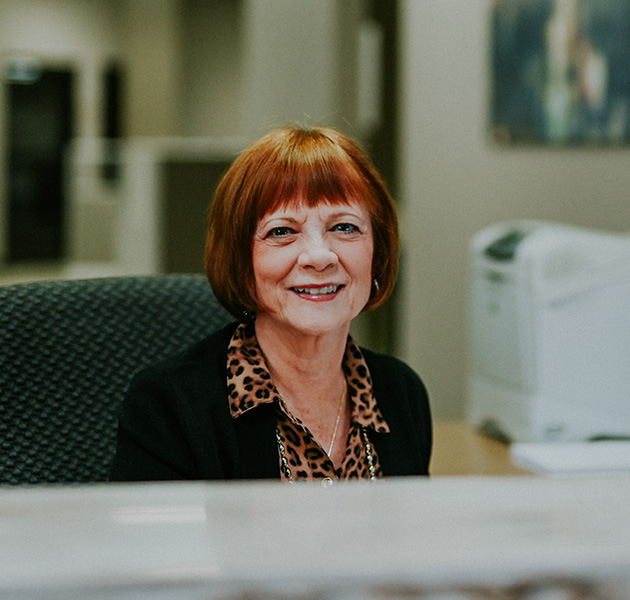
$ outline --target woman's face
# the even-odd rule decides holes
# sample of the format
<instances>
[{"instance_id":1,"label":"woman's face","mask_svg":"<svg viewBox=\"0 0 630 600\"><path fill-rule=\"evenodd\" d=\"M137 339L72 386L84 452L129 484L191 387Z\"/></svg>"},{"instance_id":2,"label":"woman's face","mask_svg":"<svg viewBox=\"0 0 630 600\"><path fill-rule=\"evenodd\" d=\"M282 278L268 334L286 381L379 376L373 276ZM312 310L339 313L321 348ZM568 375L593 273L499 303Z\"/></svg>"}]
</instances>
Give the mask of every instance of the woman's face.
<instances>
[{"instance_id":1,"label":"woman's face","mask_svg":"<svg viewBox=\"0 0 630 600\"><path fill-rule=\"evenodd\" d=\"M259 221L254 237L252 254L257 296L260 307L258 319L269 319L286 330L313 335L347 331L352 319L359 314L369 299L371 291L373 247L373 236L370 214L361 202L347 204L333 204L321 203L311 209L302 203L295 206L288 206L266 215Z\"/></svg>"}]
</instances>

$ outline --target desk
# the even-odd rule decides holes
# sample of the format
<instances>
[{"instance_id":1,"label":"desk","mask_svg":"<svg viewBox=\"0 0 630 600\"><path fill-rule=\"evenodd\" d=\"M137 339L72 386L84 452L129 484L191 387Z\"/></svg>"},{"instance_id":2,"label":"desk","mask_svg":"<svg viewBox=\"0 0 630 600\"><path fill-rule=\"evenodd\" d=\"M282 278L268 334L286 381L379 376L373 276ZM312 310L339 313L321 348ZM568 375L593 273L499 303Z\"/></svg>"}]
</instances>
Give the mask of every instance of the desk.
<instances>
[{"instance_id":1,"label":"desk","mask_svg":"<svg viewBox=\"0 0 630 600\"><path fill-rule=\"evenodd\" d=\"M117 484L73 487L0 489L0 599L29 600L68 598L75 600L422 600L448 597L456 600L490 598L537 600L565 598L624 600L630 596L630 478L438 477L349 482L324 488L313 482L290 486L281 482L236 483Z\"/></svg>"},{"instance_id":2,"label":"desk","mask_svg":"<svg viewBox=\"0 0 630 600\"><path fill-rule=\"evenodd\" d=\"M510 458L508 445L484 436L463 421L435 421L434 426L434 435L433 454L431 464L431 474L435 476L447 475L526 475L531 473L513 464Z\"/></svg>"}]
</instances>

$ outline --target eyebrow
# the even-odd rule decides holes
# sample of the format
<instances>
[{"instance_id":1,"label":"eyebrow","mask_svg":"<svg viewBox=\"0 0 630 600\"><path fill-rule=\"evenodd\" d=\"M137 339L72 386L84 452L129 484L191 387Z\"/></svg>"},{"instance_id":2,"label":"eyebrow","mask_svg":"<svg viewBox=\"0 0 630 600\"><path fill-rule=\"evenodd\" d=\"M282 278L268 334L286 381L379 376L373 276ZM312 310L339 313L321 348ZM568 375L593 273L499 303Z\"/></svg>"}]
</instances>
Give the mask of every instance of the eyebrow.
<instances>
[{"instance_id":1,"label":"eyebrow","mask_svg":"<svg viewBox=\"0 0 630 600\"><path fill-rule=\"evenodd\" d=\"M295 224L303 222L296 218L288 215L279 216L273 216L273 215L269 218L263 218L259 223L257 228L262 228L264 229L270 226L275 221L279 221L285 223Z\"/></svg>"},{"instance_id":2,"label":"eyebrow","mask_svg":"<svg viewBox=\"0 0 630 600\"><path fill-rule=\"evenodd\" d=\"M303 223L306 219L302 220L290 214L275 215L273 214L266 218L265 217L260 221L260 225L266 226L267 224L277 220L293 223ZM333 219L347 217L354 217L363 220L363 216L356 212L345 210L341 210L326 216L326 219Z\"/></svg>"}]
</instances>

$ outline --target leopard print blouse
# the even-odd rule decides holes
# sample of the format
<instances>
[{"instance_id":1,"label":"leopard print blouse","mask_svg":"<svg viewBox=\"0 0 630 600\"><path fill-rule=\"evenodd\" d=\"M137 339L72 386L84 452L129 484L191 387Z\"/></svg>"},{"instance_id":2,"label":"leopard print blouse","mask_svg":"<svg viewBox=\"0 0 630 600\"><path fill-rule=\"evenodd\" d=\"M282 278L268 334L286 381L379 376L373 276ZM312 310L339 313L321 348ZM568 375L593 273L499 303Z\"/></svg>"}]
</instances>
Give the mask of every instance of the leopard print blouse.
<instances>
[{"instance_id":1,"label":"leopard print blouse","mask_svg":"<svg viewBox=\"0 0 630 600\"><path fill-rule=\"evenodd\" d=\"M274 385L255 335L254 323L242 323L236 330L228 347L227 370L228 394L231 414L234 419L261 404L275 402L277 407L277 430L294 480L370 478L366 451L361 429L369 428L388 434L389 428L378 408L373 394L369 370L358 346L349 337L344 357L343 366L348 386L348 397L351 408L351 423L346 445L345 457L340 467L336 469L324 450L303 423L291 413ZM382 470L376 449L372 443L371 448L376 477L382 476ZM281 467L281 457L279 452L279 468L282 480L289 477Z\"/></svg>"}]
</instances>

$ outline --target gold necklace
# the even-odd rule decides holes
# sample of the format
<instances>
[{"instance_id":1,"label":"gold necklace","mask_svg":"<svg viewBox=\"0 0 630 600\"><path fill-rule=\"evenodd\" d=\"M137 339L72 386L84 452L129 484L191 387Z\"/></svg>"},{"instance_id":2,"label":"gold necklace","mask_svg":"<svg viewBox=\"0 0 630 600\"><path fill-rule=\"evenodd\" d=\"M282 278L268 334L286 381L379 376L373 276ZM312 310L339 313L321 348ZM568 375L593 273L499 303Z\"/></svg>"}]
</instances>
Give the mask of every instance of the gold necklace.
<instances>
[{"instance_id":1,"label":"gold necklace","mask_svg":"<svg viewBox=\"0 0 630 600\"><path fill-rule=\"evenodd\" d=\"M339 426L342 413L342 409L345 404L345 399L347 395L347 383L345 379L344 380L341 395L339 400L339 404L336 418L329 447L327 453L328 457L330 457L331 452L334 446ZM282 393L276 383L276 388L279 391L282 398L287 398L286 394ZM322 446L323 449L323 443Z\"/></svg>"},{"instance_id":2,"label":"gold necklace","mask_svg":"<svg viewBox=\"0 0 630 600\"><path fill-rule=\"evenodd\" d=\"M341 395L335 423L329 448L328 449L327 454L330 458L332 450L334 446L337 433L339 425L342 412L342 409L345 404L345 400L347 391L347 385L344 381L344 384Z\"/></svg>"},{"instance_id":3,"label":"gold necklace","mask_svg":"<svg viewBox=\"0 0 630 600\"><path fill-rule=\"evenodd\" d=\"M284 445L278 427L275 429L277 445L279 449L282 467L289 484L293 484L294 482L292 472L287 459ZM363 426L361 429L362 440L363 439L366 452L366 458L371 481L375 481L377 480L371 443L370 442L366 430ZM323 487L328 487L334 483L330 477L327 477L320 481Z\"/></svg>"},{"instance_id":4,"label":"gold necklace","mask_svg":"<svg viewBox=\"0 0 630 600\"><path fill-rule=\"evenodd\" d=\"M282 468L289 483L294 484L292 472L286 456L286 450L278 427L276 426L275 431L277 443L279 450ZM361 426L361 435L363 440L366 453L366 459L371 482L377 480L373 456L372 447L365 428ZM334 445L339 426L343 406L346 405L344 401L347 395L347 383L343 388L339 403L339 406L331 441L327 454L329 458ZM330 477L326 477L320 481L323 487L328 487L334 483Z\"/></svg>"}]
</instances>

